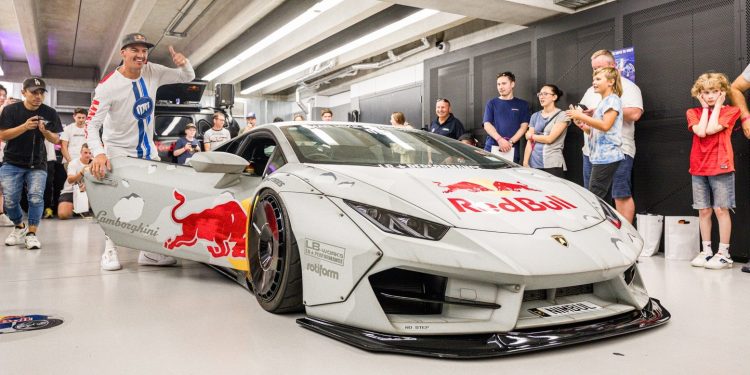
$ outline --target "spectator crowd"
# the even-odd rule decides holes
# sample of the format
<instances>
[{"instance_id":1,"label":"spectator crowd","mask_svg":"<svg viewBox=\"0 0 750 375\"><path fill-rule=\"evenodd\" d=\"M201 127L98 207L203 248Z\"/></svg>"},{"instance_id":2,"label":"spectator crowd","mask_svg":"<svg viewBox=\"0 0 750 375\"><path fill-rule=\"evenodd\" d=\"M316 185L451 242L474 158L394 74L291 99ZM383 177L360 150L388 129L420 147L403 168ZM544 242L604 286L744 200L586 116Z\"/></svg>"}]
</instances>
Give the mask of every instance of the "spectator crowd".
<instances>
[{"instance_id":1,"label":"spectator crowd","mask_svg":"<svg viewBox=\"0 0 750 375\"><path fill-rule=\"evenodd\" d=\"M42 78L27 78L22 85L22 100L10 98L6 89L0 85L0 189L0 226L14 227L5 241L6 246L22 245L29 249L41 249L41 243L36 235L42 218L70 219L75 216L77 200L86 192L83 176L88 171L100 178L111 169L109 158L121 155L157 160L158 155L151 139L143 136L144 124L153 124L153 109L142 115L132 110L135 103L164 84L190 81L196 76L188 60L170 47L174 69L154 63L144 64L151 45L141 34L128 34L121 43L123 64L99 83L90 109L74 109L73 122L64 127L56 110L44 104L47 87ZM644 112L641 91L635 83L619 75L612 52L600 49L591 56L592 84L577 104L562 109L558 104L565 92L555 84L543 84L536 92L539 110L533 113L529 102L515 95L516 76L507 70L496 76L497 96L486 101L481 126L487 138L480 142L453 113L449 98L439 98L435 103L435 117L425 130L475 146L527 167L539 169L558 177L565 177L567 166L563 153L568 126L577 126L583 132L582 166L584 187L603 200L611 197L618 212L632 224L635 214L632 180L634 161L636 156L635 125ZM743 93L750 88L750 69L750 65L732 84L723 73L709 72L697 76L690 94L700 105L686 110L686 128L693 136L689 172L691 176L694 209L698 211L702 242L700 253L690 264L709 269L729 269L733 263L729 247L732 223L729 211L735 208L735 172L731 136L738 118L746 137L750 138L750 114ZM217 110L212 117L212 127L204 131L199 141L195 124L189 123L171 151L178 164L186 164L195 153L215 150L217 146L231 138L225 113ZM101 263L104 270L121 269L114 244L107 237ZM171 257L142 252L138 263L153 265L170 265L175 263ZM59 195L53 193L57 148L65 171L64 185ZM398 128L413 128L402 112L392 112L390 124ZM254 130L258 116L250 111L240 134ZM711 241L713 215L718 223L720 236L716 252ZM333 111L325 107L320 112L321 121L332 121ZM305 121L305 115L294 114L293 121ZM747 264L742 271L750 272ZM134 97L131 90L139 90ZM119 94L128 90L128 96Z\"/></svg>"}]
</instances>

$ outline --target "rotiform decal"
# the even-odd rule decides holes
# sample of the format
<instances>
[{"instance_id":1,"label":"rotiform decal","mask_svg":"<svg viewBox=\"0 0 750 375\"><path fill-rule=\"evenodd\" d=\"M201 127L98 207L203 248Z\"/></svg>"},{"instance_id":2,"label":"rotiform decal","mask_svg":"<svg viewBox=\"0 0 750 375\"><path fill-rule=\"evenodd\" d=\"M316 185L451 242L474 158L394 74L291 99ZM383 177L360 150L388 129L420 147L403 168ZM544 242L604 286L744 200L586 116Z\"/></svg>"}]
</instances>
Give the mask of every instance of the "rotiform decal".
<instances>
[{"instance_id":1,"label":"rotiform decal","mask_svg":"<svg viewBox=\"0 0 750 375\"><path fill-rule=\"evenodd\" d=\"M339 279L339 272L329 269L318 263L307 263L306 270L310 271L320 276L321 276L337 280Z\"/></svg>"}]
</instances>

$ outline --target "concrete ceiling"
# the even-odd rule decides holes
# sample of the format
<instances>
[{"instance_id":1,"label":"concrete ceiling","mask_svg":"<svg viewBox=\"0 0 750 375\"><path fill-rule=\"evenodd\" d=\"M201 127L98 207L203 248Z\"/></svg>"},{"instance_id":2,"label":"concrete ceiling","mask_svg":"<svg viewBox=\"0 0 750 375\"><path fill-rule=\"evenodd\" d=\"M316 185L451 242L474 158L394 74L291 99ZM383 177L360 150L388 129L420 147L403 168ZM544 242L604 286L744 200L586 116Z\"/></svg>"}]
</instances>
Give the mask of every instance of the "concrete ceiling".
<instances>
[{"instance_id":1,"label":"concrete ceiling","mask_svg":"<svg viewBox=\"0 0 750 375\"><path fill-rule=\"evenodd\" d=\"M111 1L89 0L0 0L0 60L4 63L26 63L28 74L45 77L46 73L72 70L58 67L94 69L100 78L120 63L119 42L123 35L137 31L146 35L147 39L156 45L148 59L171 66L167 47L171 45L189 57L200 79L316 4L318 0L132 0ZM360 62L386 57L385 52L414 44L424 37L432 38L465 29L460 26L477 19L490 21L488 25L522 26L550 17L573 13L573 10L554 5L553 0L344 0L317 16L315 20L286 36L212 80L219 83L234 83L243 88L275 74L283 67L297 66L312 58L337 48L354 38L353 31L373 28L378 19L386 18L394 22L422 9L434 9L438 12L395 33L386 36L337 57L328 70L332 72ZM253 95L288 93L309 70L270 85Z\"/></svg>"}]
</instances>

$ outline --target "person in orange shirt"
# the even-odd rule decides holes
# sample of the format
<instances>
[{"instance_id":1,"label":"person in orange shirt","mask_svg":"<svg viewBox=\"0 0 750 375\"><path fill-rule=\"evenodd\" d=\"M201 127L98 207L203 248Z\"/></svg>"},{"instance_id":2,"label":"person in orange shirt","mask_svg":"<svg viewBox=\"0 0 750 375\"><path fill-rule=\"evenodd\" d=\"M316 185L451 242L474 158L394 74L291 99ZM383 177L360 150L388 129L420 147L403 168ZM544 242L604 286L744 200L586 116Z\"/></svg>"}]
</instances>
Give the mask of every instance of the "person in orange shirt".
<instances>
[{"instance_id":1,"label":"person in orange shirt","mask_svg":"<svg viewBox=\"0 0 750 375\"><path fill-rule=\"evenodd\" d=\"M693 134L689 171L692 177L693 208L699 210L699 223L702 240L701 252L692 260L691 265L711 269L731 268L733 263L729 250L732 224L729 210L735 208L735 173L731 136L734 125L740 115L740 108L724 104L730 88L728 80L725 74L711 72L700 75L691 89L691 94L700 102L701 107L691 108L686 112L688 128ZM720 241L717 253L714 255L711 244L712 213L716 215L719 226Z\"/></svg>"}]
</instances>

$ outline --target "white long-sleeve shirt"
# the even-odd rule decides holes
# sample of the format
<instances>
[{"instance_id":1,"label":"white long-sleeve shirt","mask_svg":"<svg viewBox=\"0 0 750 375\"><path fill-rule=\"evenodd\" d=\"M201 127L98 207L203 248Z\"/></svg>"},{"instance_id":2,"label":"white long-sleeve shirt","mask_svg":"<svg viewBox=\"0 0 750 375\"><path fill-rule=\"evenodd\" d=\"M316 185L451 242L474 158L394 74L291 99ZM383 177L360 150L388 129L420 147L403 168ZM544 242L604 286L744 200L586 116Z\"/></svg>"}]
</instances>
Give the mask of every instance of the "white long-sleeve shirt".
<instances>
[{"instance_id":1,"label":"white long-sleeve shirt","mask_svg":"<svg viewBox=\"0 0 750 375\"><path fill-rule=\"evenodd\" d=\"M104 153L110 158L117 156L130 156L148 159L158 159L158 152L153 141L155 97L158 87L167 84L189 82L195 78L195 73L189 62L179 68L170 68L150 62L143 66L140 78L133 80L125 77L116 69L98 84L88 115L86 136L87 142L94 157ZM103 127L101 139L98 131Z\"/></svg>"}]
</instances>

